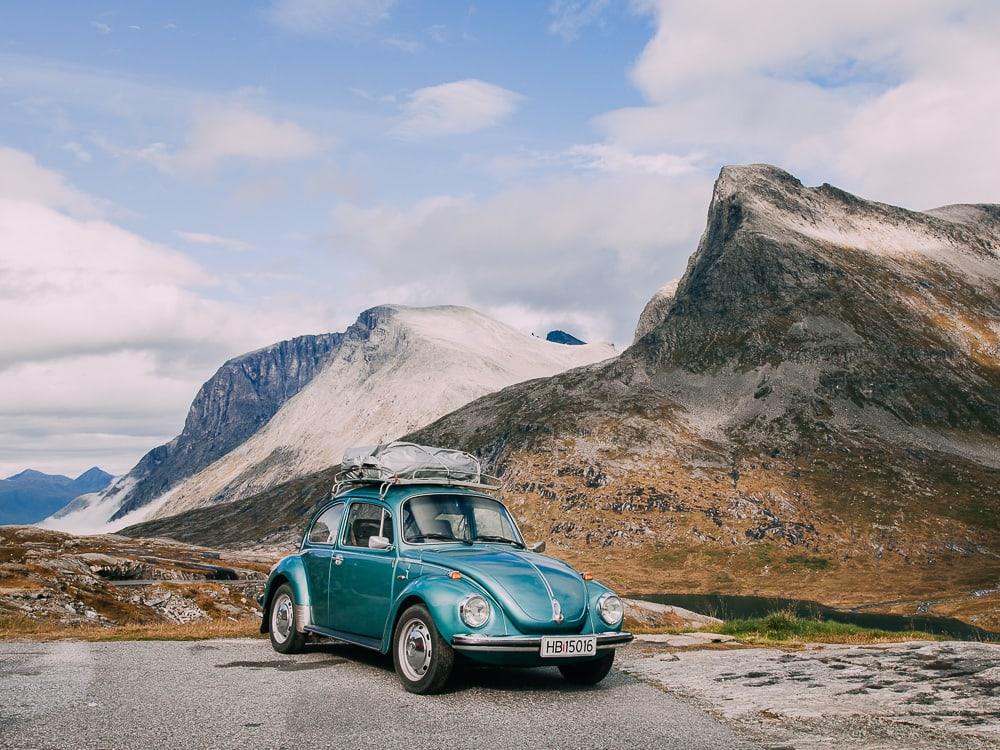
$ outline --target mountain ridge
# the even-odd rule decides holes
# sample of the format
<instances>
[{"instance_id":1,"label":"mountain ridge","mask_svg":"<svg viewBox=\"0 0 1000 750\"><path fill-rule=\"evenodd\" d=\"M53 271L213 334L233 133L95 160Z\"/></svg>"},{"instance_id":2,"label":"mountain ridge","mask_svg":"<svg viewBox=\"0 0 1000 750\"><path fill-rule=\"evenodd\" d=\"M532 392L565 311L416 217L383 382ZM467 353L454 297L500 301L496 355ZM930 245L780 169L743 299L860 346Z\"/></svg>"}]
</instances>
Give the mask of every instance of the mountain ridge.
<instances>
[{"instance_id":1,"label":"mountain ridge","mask_svg":"<svg viewBox=\"0 0 1000 750\"><path fill-rule=\"evenodd\" d=\"M112 475L96 467L92 467L73 478L59 474L50 474L27 468L0 481L0 524L12 523L25 524L41 520L77 496L103 489L113 479Z\"/></svg>"},{"instance_id":2,"label":"mountain ridge","mask_svg":"<svg viewBox=\"0 0 1000 750\"><path fill-rule=\"evenodd\" d=\"M146 455L133 470L100 495L80 497L43 525L70 531L106 530L240 497L338 461L347 445L392 439L488 391L521 380L542 376L615 354L612 346L599 344L570 347L541 341L463 306L416 307L382 305L363 311L345 332L290 340L230 360L198 391L182 435ZM249 404L230 419L233 400Z\"/></svg>"}]
</instances>

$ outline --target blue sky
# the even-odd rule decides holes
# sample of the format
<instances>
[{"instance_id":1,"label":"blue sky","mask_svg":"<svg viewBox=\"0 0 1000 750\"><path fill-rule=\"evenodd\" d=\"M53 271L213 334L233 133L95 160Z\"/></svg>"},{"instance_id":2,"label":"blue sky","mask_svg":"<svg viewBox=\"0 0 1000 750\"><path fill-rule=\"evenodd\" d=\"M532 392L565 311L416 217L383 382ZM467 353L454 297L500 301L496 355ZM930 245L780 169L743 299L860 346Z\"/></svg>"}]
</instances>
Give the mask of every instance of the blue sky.
<instances>
[{"instance_id":1,"label":"blue sky","mask_svg":"<svg viewBox=\"0 0 1000 750\"><path fill-rule=\"evenodd\" d=\"M270 0L266 2L40 2L7 5L0 35L0 248L0 475L30 467L74 473L96 463L123 472L149 447L177 433L197 386L227 357L300 333L341 330L365 308L385 302L472 305L527 332L557 328L626 346L643 303L660 285L680 275L700 235L714 177L726 162L773 162L812 184L827 181L861 194L915 208L965 201L1000 201L997 137L1000 10L994 2L936 0L703 2L691 0L557 0L535 3L392 0Z\"/></svg>"}]
</instances>

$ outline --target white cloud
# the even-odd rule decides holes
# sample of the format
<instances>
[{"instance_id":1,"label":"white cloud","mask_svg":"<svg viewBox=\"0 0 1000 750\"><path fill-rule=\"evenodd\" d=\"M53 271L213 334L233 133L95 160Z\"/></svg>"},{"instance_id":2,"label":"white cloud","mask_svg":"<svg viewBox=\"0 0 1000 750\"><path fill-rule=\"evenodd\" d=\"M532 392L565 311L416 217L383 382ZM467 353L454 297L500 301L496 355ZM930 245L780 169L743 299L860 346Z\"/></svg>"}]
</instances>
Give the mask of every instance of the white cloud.
<instances>
[{"instance_id":1,"label":"white cloud","mask_svg":"<svg viewBox=\"0 0 1000 750\"><path fill-rule=\"evenodd\" d=\"M552 17L549 27L549 32L562 37L565 42L572 42L577 38L583 28L601 21L604 12L609 4L609 0L553 0L549 6L549 11Z\"/></svg>"},{"instance_id":2,"label":"white cloud","mask_svg":"<svg viewBox=\"0 0 1000 750\"><path fill-rule=\"evenodd\" d=\"M366 299L392 299L413 304L464 303L500 316L521 328L544 333L547 327L562 326L586 339L628 341L641 308L655 289L681 270L702 229L712 178L691 173L671 179L647 175L617 174L552 179L534 186L511 189L482 200L446 196L427 199L405 206L384 205L370 208L342 204L335 211L334 247L367 263L355 286L365 290Z\"/></svg>"},{"instance_id":3,"label":"white cloud","mask_svg":"<svg viewBox=\"0 0 1000 750\"><path fill-rule=\"evenodd\" d=\"M188 133L185 145L173 152L164 143L153 143L141 149L126 152L132 157L149 163L166 172L201 172L210 170L225 161L238 160L267 161L271 162L301 159L320 152L329 142L294 122L286 120L276 120L242 107L212 107L198 111Z\"/></svg>"},{"instance_id":4,"label":"white cloud","mask_svg":"<svg viewBox=\"0 0 1000 750\"><path fill-rule=\"evenodd\" d=\"M80 162L88 163L92 161L92 154L80 144L76 142L67 142L62 145L61 148L76 157Z\"/></svg>"},{"instance_id":5,"label":"white cloud","mask_svg":"<svg viewBox=\"0 0 1000 750\"><path fill-rule=\"evenodd\" d=\"M178 433L186 407L199 385L196 381L204 369L164 371L156 356L145 351L124 351L103 355L70 356L58 360L20 363L0 371L0 476L28 467L73 475L96 464L114 473L125 472L140 454Z\"/></svg>"},{"instance_id":6,"label":"white cloud","mask_svg":"<svg viewBox=\"0 0 1000 750\"><path fill-rule=\"evenodd\" d=\"M110 26L102 22L96 21L91 21L91 27L100 34L105 35L110 34L112 30Z\"/></svg>"},{"instance_id":7,"label":"white cloud","mask_svg":"<svg viewBox=\"0 0 1000 750\"><path fill-rule=\"evenodd\" d=\"M107 202L86 195L69 184L61 174L41 166L31 155L12 148L0 146L0 199L13 199L24 200L56 208L77 216L89 217L102 215L108 207Z\"/></svg>"},{"instance_id":8,"label":"white cloud","mask_svg":"<svg viewBox=\"0 0 1000 750\"><path fill-rule=\"evenodd\" d=\"M396 0L276 0L268 13L270 21L279 28L296 33L309 34L321 33L355 27L372 25L386 19Z\"/></svg>"},{"instance_id":9,"label":"white cloud","mask_svg":"<svg viewBox=\"0 0 1000 750\"><path fill-rule=\"evenodd\" d=\"M221 248L231 250L238 251L247 250L250 246L247 242L237 239L231 238L209 233L177 230L176 235L186 242L194 244Z\"/></svg>"},{"instance_id":10,"label":"white cloud","mask_svg":"<svg viewBox=\"0 0 1000 750\"><path fill-rule=\"evenodd\" d=\"M177 431L187 406L199 386L226 358L307 331L325 329L324 317L292 300L258 298L246 303L221 297L223 285L190 257L101 219L73 217L69 212L95 214L102 203L71 188L59 174L39 167L29 156L10 149L0 150L0 361L0 472L33 466L72 472L99 463L113 470L123 470L160 439ZM196 233L194 239L234 241ZM1 180L13 171L21 180Z\"/></svg>"},{"instance_id":11,"label":"white cloud","mask_svg":"<svg viewBox=\"0 0 1000 750\"><path fill-rule=\"evenodd\" d=\"M698 168L698 162L702 159L702 154L677 155L669 153L635 153L615 145L606 143L578 144L559 155L573 165L581 168L612 173L631 173L674 177L695 172Z\"/></svg>"},{"instance_id":12,"label":"white cloud","mask_svg":"<svg viewBox=\"0 0 1000 750\"><path fill-rule=\"evenodd\" d=\"M514 113L522 98L518 93L478 79L466 79L418 89L412 92L404 108L404 119L395 129L396 134L406 138L420 138L468 133L495 126Z\"/></svg>"},{"instance_id":13,"label":"white cloud","mask_svg":"<svg viewBox=\"0 0 1000 750\"><path fill-rule=\"evenodd\" d=\"M650 104L611 112L597 120L613 144L625 149L676 153L703 152L706 163L766 161L885 200L919 208L954 200L995 200L1000 189L1000 151L994 125L1000 118L1000 89L995 84L993 71L1000 67L1000 5L972 1L892 0L876 3L860 0L821 4L784 0L763 0L752 5L686 0L661 0L654 5L658 29L631 70L632 79Z\"/></svg>"},{"instance_id":14,"label":"white cloud","mask_svg":"<svg viewBox=\"0 0 1000 750\"><path fill-rule=\"evenodd\" d=\"M383 43L398 50L412 54L422 50L423 46L419 41L396 35L384 38Z\"/></svg>"}]
</instances>

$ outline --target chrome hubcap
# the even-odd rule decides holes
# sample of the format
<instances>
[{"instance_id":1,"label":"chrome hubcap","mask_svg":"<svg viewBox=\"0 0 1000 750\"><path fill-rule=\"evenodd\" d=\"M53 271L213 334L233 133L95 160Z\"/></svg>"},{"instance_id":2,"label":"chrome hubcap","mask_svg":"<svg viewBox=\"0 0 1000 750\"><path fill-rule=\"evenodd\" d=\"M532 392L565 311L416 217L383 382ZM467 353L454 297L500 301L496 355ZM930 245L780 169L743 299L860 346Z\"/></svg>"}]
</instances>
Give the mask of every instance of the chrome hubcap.
<instances>
[{"instance_id":1,"label":"chrome hubcap","mask_svg":"<svg viewBox=\"0 0 1000 750\"><path fill-rule=\"evenodd\" d=\"M420 619L414 619L409 621L403 626L402 635L399 641L399 662L406 678L415 682L423 678L430 666L432 655L432 644L430 630Z\"/></svg>"},{"instance_id":2,"label":"chrome hubcap","mask_svg":"<svg viewBox=\"0 0 1000 750\"><path fill-rule=\"evenodd\" d=\"M290 597L283 593L274 604L272 608L272 631L277 642L282 643L286 641L290 635L293 621L293 604Z\"/></svg>"}]
</instances>

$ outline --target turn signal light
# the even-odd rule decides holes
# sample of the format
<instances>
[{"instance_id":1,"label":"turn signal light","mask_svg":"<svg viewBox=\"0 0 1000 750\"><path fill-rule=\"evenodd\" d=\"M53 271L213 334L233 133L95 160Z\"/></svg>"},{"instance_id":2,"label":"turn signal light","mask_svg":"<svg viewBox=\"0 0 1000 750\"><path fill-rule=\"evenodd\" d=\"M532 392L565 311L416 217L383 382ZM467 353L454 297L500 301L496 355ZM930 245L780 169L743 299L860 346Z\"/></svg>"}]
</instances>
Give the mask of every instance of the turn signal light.
<instances>
[{"instance_id":1,"label":"turn signal light","mask_svg":"<svg viewBox=\"0 0 1000 750\"><path fill-rule=\"evenodd\" d=\"M594 576L591 572L583 572L582 577L585 581L589 581L593 580Z\"/></svg>"},{"instance_id":2,"label":"turn signal light","mask_svg":"<svg viewBox=\"0 0 1000 750\"><path fill-rule=\"evenodd\" d=\"M462 574L458 571L451 571L449 574L449 578L453 580L457 580L462 578Z\"/></svg>"}]
</instances>

